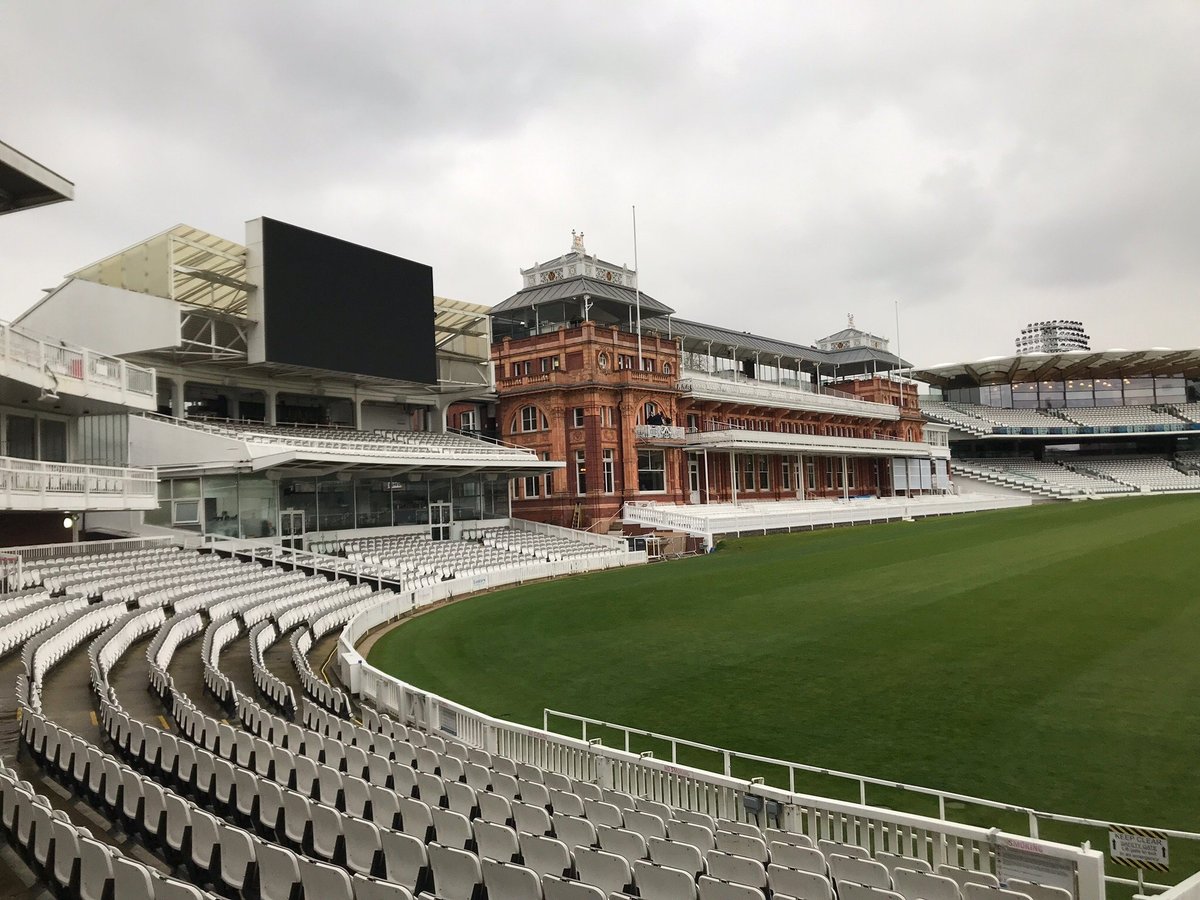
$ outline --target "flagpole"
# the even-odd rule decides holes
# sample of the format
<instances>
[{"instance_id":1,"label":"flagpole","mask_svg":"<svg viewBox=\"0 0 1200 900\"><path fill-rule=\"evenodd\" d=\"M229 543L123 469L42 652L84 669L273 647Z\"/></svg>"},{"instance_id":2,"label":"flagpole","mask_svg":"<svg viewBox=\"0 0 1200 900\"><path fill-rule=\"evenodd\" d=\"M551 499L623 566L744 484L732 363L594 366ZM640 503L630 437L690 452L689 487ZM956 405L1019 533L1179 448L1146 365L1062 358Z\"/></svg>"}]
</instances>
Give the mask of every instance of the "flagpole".
<instances>
[{"instance_id":1,"label":"flagpole","mask_svg":"<svg viewBox=\"0 0 1200 900\"><path fill-rule=\"evenodd\" d=\"M636 214L635 204L632 208L634 254L634 264L635 290L637 347L638 357L637 371L642 371L644 367L642 352L641 317L640 308L640 276L638 260Z\"/></svg>"},{"instance_id":2,"label":"flagpole","mask_svg":"<svg viewBox=\"0 0 1200 900\"><path fill-rule=\"evenodd\" d=\"M896 349L897 364L896 373L898 378L903 382L903 380L900 374L903 362L901 354L900 329L899 300L894 300L895 306Z\"/></svg>"}]
</instances>

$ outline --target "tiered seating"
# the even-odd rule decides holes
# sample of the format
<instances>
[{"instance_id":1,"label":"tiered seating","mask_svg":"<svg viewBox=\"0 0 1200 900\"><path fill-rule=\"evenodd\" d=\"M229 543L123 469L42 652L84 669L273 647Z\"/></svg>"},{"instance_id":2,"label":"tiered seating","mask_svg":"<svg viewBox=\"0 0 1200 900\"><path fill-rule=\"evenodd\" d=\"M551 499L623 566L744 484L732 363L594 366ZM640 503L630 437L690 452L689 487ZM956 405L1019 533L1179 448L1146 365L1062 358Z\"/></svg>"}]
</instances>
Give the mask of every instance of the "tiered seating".
<instances>
[{"instance_id":1,"label":"tiered seating","mask_svg":"<svg viewBox=\"0 0 1200 900\"><path fill-rule=\"evenodd\" d=\"M1053 462L1035 460L1028 458L1006 459L994 458L955 460L955 469L970 474L982 475L989 472L997 477L988 480L1023 488L1038 488L1049 494L1064 496L1129 493L1128 486L1085 472L1079 472Z\"/></svg>"},{"instance_id":2,"label":"tiered seating","mask_svg":"<svg viewBox=\"0 0 1200 900\"><path fill-rule=\"evenodd\" d=\"M171 419L173 423L229 436L246 442L290 445L339 453L362 453L376 455L402 454L449 455L460 457L509 460L531 458L530 452L519 448L500 445L453 433L407 432L385 430L363 431L345 427L289 425L272 426L262 423L199 419L185 420Z\"/></svg>"},{"instance_id":3,"label":"tiered seating","mask_svg":"<svg viewBox=\"0 0 1200 900\"><path fill-rule=\"evenodd\" d=\"M521 568L535 562L551 562L569 558L599 556L619 552L609 548L552 535L546 535L509 528L464 530L462 541L433 541L428 534L392 535L353 539L340 542L318 542L313 551L344 554L350 560L379 566L382 577L403 582L406 587L419 587L440 581Z\"/></svg>"},{"instance_id":4,"label":"tiered seating","mask_svg":"<svg viewBox=\"0 0 1200 900\"><path fill-rule=\"evenodd\" d=\"M1190 423L1200 424L1200 402L1190 402L1192 403L1181 404L1171 407L1171 408L1176 415Z\"/></svg>"},{"instance_id":5,"label":"tiered seating","mask_svg":"<svg viewBox=\"0 0 1200 900\"><path fill-rule=\"evenodd\" d=\"M933 874L924 835L901 852L894 834L887 853L828 838L850 825L807 815L798 821L825 833L803 834L666 805L459 742L444 731L446 721L423 703L411 706L403 723L361 706L314 675L306 656L313 643L380 599L359 588L223 560L199 586L178 588L161 572L144 595L74 606L25 643L20 690L22 740L45 771L141 842L187 882L135 861L56 814L51 800L33 795L11 770L0 771L1 824L41 877L89 900L204 899L206 886L228 897L261 900L370 900L425 895L449 900L595 900L636 895L645 900L790 900L944 900L1070 900L1067 891L1010 882L1004 894L991 874L944 866ZM60 727L42 703L42 683L56 664L87 645L92 691L112 753ZM176 726L167 730L127 712L109 675L137 642L153 635L146 652L151 684ZM206 714L171 676L174 658L201 633L206 688L239 724ZM262 661L273 643L288 635L304 694L298 707L264 675ZM255 682L271 708L261 705L220 668L223 656L246 631ZM883 841L882 832L862 830L863 840ZM79 602L50 598L47 607ZM185 566L196 554L180 554Z\"/></svg>"},{"instance_id":6,"label":"tiered seating","mask_svg":"<svg viewBox=\"0 0 1200 900\"><path fill-rule=\"evenodd\" d=\"M1134 457L1082 458L1075 465L1077 470L1097 474L1125 484L1142 491L1158 492L1200 490L1200 475L1185 473L1173 467L1166 458L1138 456Z\"/></svg>"},{"instance_id":7,"label":"tiered seating","mask_svg":"<svg viewBox=\"0 0 1200 900\"><path fill-rule=\"evenodd\" d=\"M1160 411L1148 406L1128 406L1122 407L1071 408L1060 410L1063 418L1080 425L1109 430L1130 429L1134 430L1157 429L1175 430L1186 428L1185 423L1178 417L1168 412Z\"/></svg>"},{"instance_id":8,"label":"tiered seating","mask_svg":"<svg viewBox=\"0 0 1200 900\"><path fill-rule=\"evenodd\" d=\"M1060 429L1066 426L1063 420L1051 413L1030 409L1012 409L970 404L949 404L965 415L970 415L996 425L1007 428Z\"/></svg>"},{"instance_id":9,"label":"tiered seating","mask_svg":"<svg viewBox=\"0 0 1200 900\"><path fill-rule=\"evenodd\" d=\"M988 434L992 432L992 423L986 422L978 417L959 410L956 406L922 397L920 403L922 413L932 421L954 426L968 433L978 435Z\"/></svg>"}]
</instances>

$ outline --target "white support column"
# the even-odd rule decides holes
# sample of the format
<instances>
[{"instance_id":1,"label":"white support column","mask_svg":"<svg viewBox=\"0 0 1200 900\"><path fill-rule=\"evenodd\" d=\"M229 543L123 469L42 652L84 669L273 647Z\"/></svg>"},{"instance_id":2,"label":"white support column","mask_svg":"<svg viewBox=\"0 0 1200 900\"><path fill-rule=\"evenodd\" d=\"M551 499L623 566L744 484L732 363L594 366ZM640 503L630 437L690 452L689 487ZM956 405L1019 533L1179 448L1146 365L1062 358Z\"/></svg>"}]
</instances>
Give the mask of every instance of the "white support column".
<instances>
[{"instance_id":1,"label":"white support column","mask_svg":"<svg viewBox=\"0 0 1200 900\"><path fill-rule=\"evenodd\" d=\"M842 458L843 492L843 499L848 500L849 498L848 471L848 459L847 455L843 455Z\"/></svg>"},{"instance_id":2,"label":"white support column","mask_svg":"<svg viewBox=\"0 0 1200 900\"><path fill-rule=\"evenodd\" d=\"M235 421L240 419L240 394L234 390L227 396L227 414L228 418Z\"/></svg>"},{"instance_id":3,"label":"white support column","mask_svg":"<svg viewBox=\"0 0 1200 900\"><path fill-rule=\"evenodd\" d=\"M804 499L807 499L807 471L805 466L805 462L803 454L798 455L798 482L796 486L799 496Z\"/></svg>"},{"instance_id":4,"label":"white support column","mask_svg":"<svg viewBox=\"0 0 1200 900\"><path fill-rule=\"evenodd\" d=\"M356 430L363 430L362 411L362 406L363 402L361 398L355 397L353 399L353 422Z\"/></svg>"},{"instance_id":5,"label":"white support column","mask_svg":"<svg viewBox=\"0 0 1200 900\"><path fill-rule=\"evenodd\" d=\"M704 485L703 502L706 504L711 502L709 468L707 447L702 450L704 463Z\"/></svg>"},{"instance_id":6,"label":"white support column","mask_svg":"<svg viewBox=\"0 0 1200 900\"><path fill-rule=\"evenodd\" d=\"M272 426L277 425L277 408L278 390L274 388L268 388L264 390L264 409L266 424Z\"/></svg>"},{"instance_id":7,"label":"white support column","mask_svg":"<svg viewBox=\"0 0 1200 900\"><path fill-rule=\"evenodd\" d=\"M185 418L185 390L186 380L181 376L173 376L171 380L172 389L171 402L171 413L173 417L181 419Z\"/></svg>"},{"instance_id":8,"label":"white support column","mask_svg":"<svg viewBox=\"0 0 1200 900\"><path fill-rule=\"evenodd\" d=\"M737 487L736 464L736 453L730 449L729 455L730 463L731 489L732 502L736 505L737 501Z\"/></svg>"}]
</instances>

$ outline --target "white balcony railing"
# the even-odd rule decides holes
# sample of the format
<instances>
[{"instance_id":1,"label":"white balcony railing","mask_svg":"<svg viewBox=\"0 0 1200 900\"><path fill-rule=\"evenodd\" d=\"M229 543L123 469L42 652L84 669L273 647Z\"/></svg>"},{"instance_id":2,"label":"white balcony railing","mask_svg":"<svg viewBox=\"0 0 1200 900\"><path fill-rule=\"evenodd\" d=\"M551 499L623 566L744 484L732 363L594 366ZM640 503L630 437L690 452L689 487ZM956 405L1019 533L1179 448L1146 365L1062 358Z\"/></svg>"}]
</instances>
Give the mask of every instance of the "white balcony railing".
<instances>
[{"instance_id":1,"label":"white balcony railing","mask_svg":"<svg viewBox=\"0 0 1200 900\"><path fill-rule=\"evenodd\" d=\"M110 356L79 346L40 337L8 322L0 322L0 351L4 360L35 370L38 386L60 389L73 394L86 392L86 387L92 385L112 388L124 395L131 395L141 404L155 399L155 369L138 366L116 357Z\"/></svg>"},{"instance_id":2,"label":"white balcony railing","mask_svg":"<svg viewBox=\"0 0 1200 900\"><path fill-rule=\"evenodd\" d=\"M813 392L801 389L748 381L735 381L691 373L677 383L681 392L701 399L726 400L731 398L750 401L764 405L891 420L899 420L900 412L896 406L855 399L847 396Z\"/></svg>"},{"instance_id":3,"label":"white balcony railing","mask_svg":"<svg viewBox=\"0 0 1200 900\"><path fill-rule=\"evenodd\" d=\"M685 430L682 426L666 425L636 425L635 430L635 438L640 441L683 441L685 437Z\"/></svg>"},{"instance_id":4,"label":"white balcony railing","mask_svg":"<svg viewBox=\"0 0 1200 900\"><path fill-rule=\"evenodd\" d=\"M152 508L157 502L157 475L154 469L142 468L98 466L0 457L0 507L8 509L85 510L142 509Z\"/></svg>"}]
</instances>

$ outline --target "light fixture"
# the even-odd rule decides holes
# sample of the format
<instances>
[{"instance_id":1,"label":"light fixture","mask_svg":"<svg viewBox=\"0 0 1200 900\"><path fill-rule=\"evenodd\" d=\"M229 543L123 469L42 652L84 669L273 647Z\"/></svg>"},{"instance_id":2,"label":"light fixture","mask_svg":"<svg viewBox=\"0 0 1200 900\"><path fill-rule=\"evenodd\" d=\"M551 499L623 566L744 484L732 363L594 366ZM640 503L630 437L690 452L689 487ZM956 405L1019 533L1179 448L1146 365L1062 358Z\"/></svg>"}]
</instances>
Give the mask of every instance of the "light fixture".
<instances>
[{"instance_id":1,"label":"light fixture","mask_svg":"<svg viewBox=\"0 0 1200 900\"><path fill-rule=\"evenodd\" d=\"M74 515L68 513L64 515L62 524L65 529L69 529L73 528L76 522Z\"/></svg>"}]
</instances>

